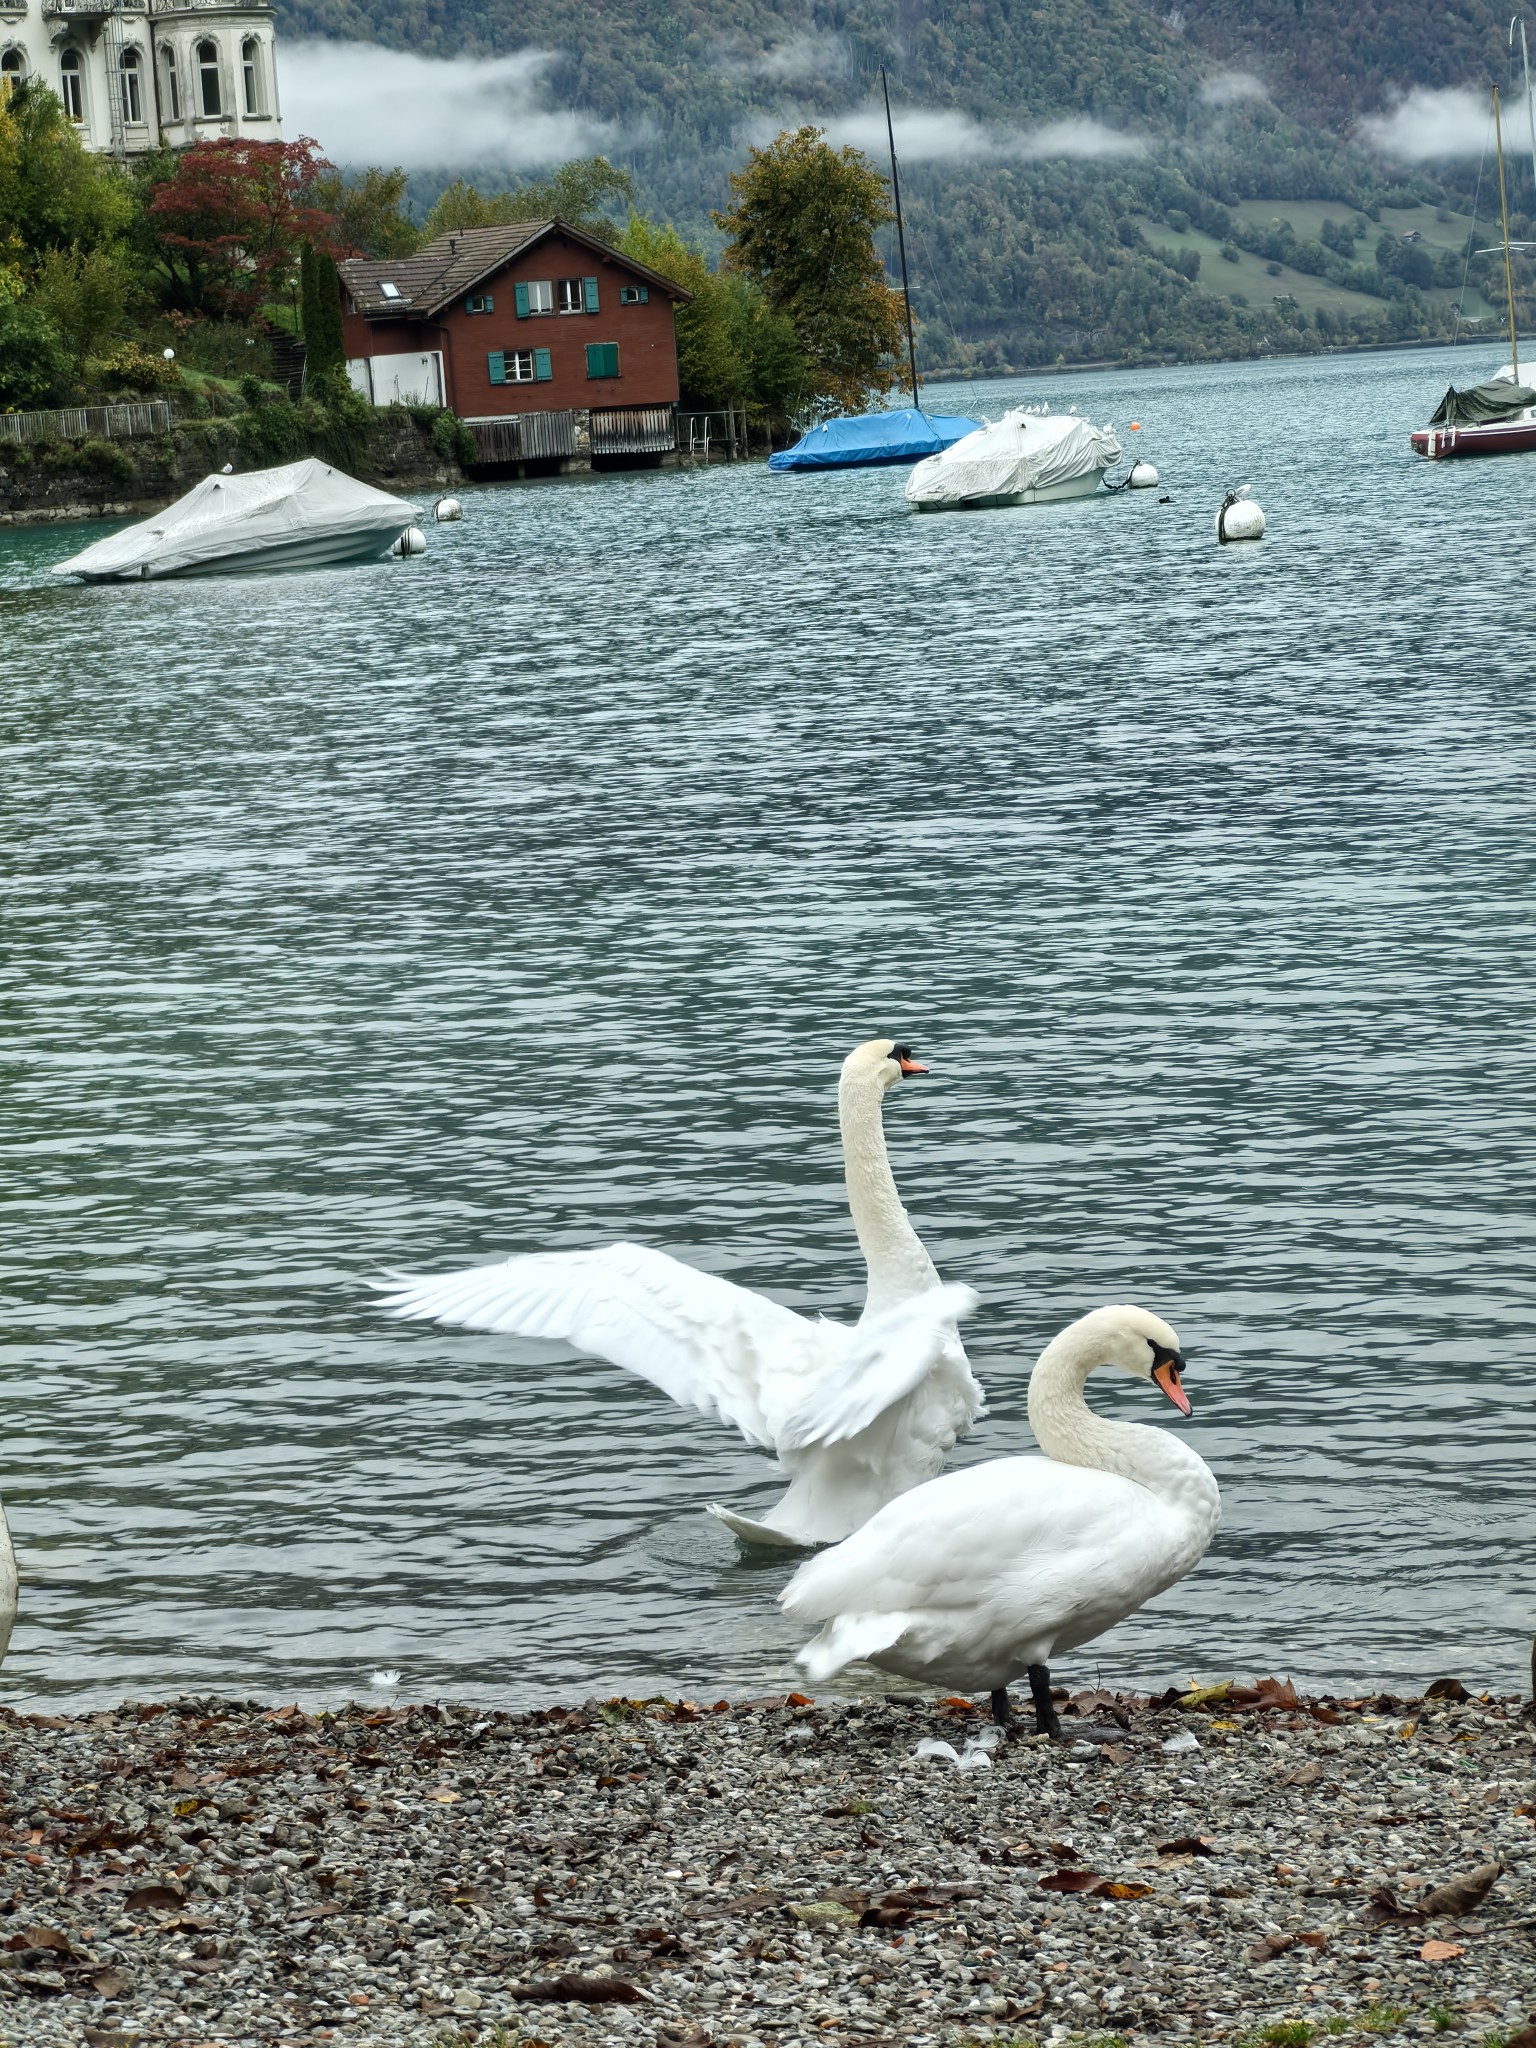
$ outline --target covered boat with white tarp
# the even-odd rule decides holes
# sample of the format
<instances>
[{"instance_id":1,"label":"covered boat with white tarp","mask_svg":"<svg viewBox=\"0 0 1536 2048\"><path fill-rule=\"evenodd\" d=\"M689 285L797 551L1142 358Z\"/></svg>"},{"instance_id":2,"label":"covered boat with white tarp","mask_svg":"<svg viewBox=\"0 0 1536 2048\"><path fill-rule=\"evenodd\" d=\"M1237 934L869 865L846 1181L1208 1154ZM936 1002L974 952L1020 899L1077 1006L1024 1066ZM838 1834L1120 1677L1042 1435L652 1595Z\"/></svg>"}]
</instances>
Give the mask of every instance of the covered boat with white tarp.
<instances>
[{"instance_id":1,"label":"covered boat with white tarp","mask_svg":"<svg viewBox=\"0 0 1536 2048\"><path fill-rule=\"evenodd\" d=\"M420 515L419 507L362 483L316 458L240 475L211 475L162 512L108 537L54 567L53 573L92 581L154 579L194 573L225 574L333 566L382 558Z\"/></svg>"},{"instance_id":2,"label":"covered boat with white tarp","mask_svg":"<svg viewBox=\"0 0 1536 2048\"><path fill-rule=\"evenodd\" d=\"M921 463L913 471L906 485L905 497L921 511L1021 505L1092 495L1104 473L1122 460L1122 449L1111 427L1100 428L1073 414L1055 414L1016 409Z\"/></svg>"}]
</instances>

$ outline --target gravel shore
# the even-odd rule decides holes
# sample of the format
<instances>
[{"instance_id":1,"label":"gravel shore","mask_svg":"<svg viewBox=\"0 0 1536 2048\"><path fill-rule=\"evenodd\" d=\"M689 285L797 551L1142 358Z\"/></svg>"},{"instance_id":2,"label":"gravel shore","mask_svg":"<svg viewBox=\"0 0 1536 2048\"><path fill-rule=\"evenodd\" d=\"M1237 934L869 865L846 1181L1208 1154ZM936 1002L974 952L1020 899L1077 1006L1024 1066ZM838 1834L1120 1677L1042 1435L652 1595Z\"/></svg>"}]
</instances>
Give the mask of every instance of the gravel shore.
<instances>
[{"instance_id":1,"label":"gravel shore","mask_svg":"<svg viewBox=\"0 0 1536 2048\"><path fill-rule=\"evenodd\" d=\"M964 1702L889 1696L819 1707L799 1696L733 1704L608 1701L514 1716L427 1705L321 1715L203 1698L72 1718L1 1713L0 2039L13 2048L118 2048L118 2044L498 2043L803 2048L814 2042L954 2048L963 2043L1266 2039L1285 2048L1330 2034L1391 2044L1448 2032L1498 2048L1536 2016L1536 1726L1517 1700L1468 1699L1453 1680L1424 1700L1305 1700L1272 1680L1159 1699L1078 1694L1061 1745L1030 1738L995 1746L985 1712Z\"/></svg>"}]
</instances>

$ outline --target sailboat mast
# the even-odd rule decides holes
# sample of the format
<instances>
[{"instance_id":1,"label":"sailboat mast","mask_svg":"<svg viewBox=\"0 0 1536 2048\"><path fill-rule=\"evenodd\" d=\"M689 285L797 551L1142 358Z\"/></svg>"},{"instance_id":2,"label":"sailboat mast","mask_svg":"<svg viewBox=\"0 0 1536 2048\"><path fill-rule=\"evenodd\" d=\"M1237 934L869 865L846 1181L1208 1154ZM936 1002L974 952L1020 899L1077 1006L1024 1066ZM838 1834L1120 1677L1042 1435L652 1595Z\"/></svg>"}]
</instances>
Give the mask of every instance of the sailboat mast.
<instances>
[{"instance_id":1,"label":"sailboat mast","mask_svg":"<svg viewBox=\"0 0 1536 2048\"><path fill-rule=\"evenodd\" d=\"M1532 153L1533 181L1536 181L1536 104L1533 100L1526 33L1522 14L1511 19L1509 38L1512 47L1515 28L1519 26L1525 92Z\"/></svg>"},{"instance_id":2,"label":"sailboat mast","mask_svg":"<svg viewBox=\"0 0 1536 2048\"><path fill-rule=\"evenodd\" d=\"M897 229L913 408L920 408L918 380L902 211L886 70L881 66L881 79L887 125L892 187Z\"/></svg>"},{"instance_id":3,"label":"sailboat mast","mask_svg":"<svg viewBox=\"0 0 1536 2048\"><path fill-rule=\"evenodd\" d=\"M1512 367L1515 383L1519 382L1518 344L1517 340L1511 262L1505 175L1503 158L1499 94L1496 86L1493 90L1493 99L1501 208L1501 218Z\"/></svg>"}]
</instances>

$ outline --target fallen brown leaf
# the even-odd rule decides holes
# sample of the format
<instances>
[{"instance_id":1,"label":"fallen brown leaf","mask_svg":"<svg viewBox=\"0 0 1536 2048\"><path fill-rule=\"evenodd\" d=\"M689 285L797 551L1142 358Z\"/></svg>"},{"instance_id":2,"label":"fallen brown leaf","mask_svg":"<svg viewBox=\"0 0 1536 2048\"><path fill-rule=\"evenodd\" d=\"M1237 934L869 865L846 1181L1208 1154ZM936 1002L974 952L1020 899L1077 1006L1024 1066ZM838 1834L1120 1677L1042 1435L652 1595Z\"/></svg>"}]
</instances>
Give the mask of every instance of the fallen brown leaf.
<instances>
[{"instance_id":1,"label":"fallen brown leaf","mask_svg":"<svg viewBox=\"0 0 1536 2048\"><path fill-rule=\"evenodd\" d=\"M1101 1895L1115 1899L1134 1899L1153 1895L1154 1887L1149 1884L1135 1882L1117 1881L1104 1884Z\"/></svg>"},{"instance_id":2,"label":"fallen brown leaf","mask_svg":"<svg viewBox=\"0 0 1536 2048\"><path fill-rule=\"evenodd\" d=\"M1307 1762L1281 1780L1282 1784L1289 1787L1306 1787L1320 1782L1323 1776L1322 1767L1315 1762Z\"/></svg>"},{"instance_id":3,"label":"fallen brown leaf","mask_svg":"<svg viewBox=\"0 0 1536 2048\"><path fill-rule=\"evenodd\" d=\"M1299 1942L1311 1948L1318 1950L1326 1948L1330 1937L1324 1930L1302 1931L1298 1937Z\"/></svg>"},{"instance_id":4,"label":"fallen brown leaf","mask_svg":"<svg viewBox=\"0 0 1536 2048\"><path fill-rule=\"evenodd\" d=\"M1463 1945L1436 1939L1431 1939L1423 1944L1419 1952L1420 1958L1428 1962L1442 1962L1454 1960L1463 1956L1466 1952Z\"/></svg>"},{"instance_id":5,"label":"fallen brown leaf","mask_svg":"<svg viewBox=\"0 0 1536 2048\"><path fill-rule=\"evenodd\" d=\"M1464 1876L1428 1893L1422 1901L1422 1909L1426 1915L1458 1916L1473 1911L1481 1903L1501 1874L1501 1865L1495 1862L1480 1866Z\"/></svg>"},{"instance_id":6,"label":"fallen brown leaf","mask_svg":"<svg viewBox=\"0 0 1536 2048\"><path fill-rule=\"evenodd\" d=\"M1101 1875L1089 1869L1088 1868L1061 1869L1038 1880L1039 1888L1058 1893L1086 1893L1098 1890L1108 1882Z\"/></svg>"},{"instance_id":7,"label":"fallen brown leaf","mask_svg":"<svg viewBox=\"0 0 1536 2048\"><path fill-rule=\"evenodd\" d=\"M129 1980L123 1972L109 1967L99 1970L91 1977L90 1981L97 1995L107 1999L117 1998L127 1987Z\"/></svg>"},{"instance_id":8,"label":"fallen brown leaf","mask_svg":"<svg viewBox=\"0 0 1536 2048\"><path fill-rule=\"evenodd\" d=\"M630 1982L616 1977L587 1976L570 1973L530 1983L508 1987L507 1996L515 2000L540 2002L621 2003L650 2002L649 1994Z\"/></svg>"},{"instance_id":9,"label":"fallen brown leaf","mask_svg":"<svg viewBox=\"0 0 1536 2048\"><path fill-rule=\"evenodd\" d=\"M1434 1681L1425 1690L1424 1699L1443 1699L1458 1703L1468 1702L1472 1696L1468 1691L1463 1682L1456 1678L1446 1678Z\"/></svg>"},{"instance_id":10,"label":"fallen brown leaf","mask_svg":"<svg viewBox=\"0 0 1536 2048\"><path fill-rule=\"evenodd\" d=\"M1372 1892L1363 1917L1369 1925L1391 1924L1420 1925L1426 1916L1422 1911L1405 1906L1388 1887L1382 1886Z\"/></svg>"},{"instance_id":11,"label":"fallen brown leaf","mask_svg":"<svg viewBox=\"0 0 1536 2048\"><path fill-rule=\"evenodd\" d=\"M1207 1838L1189 1836L1174 1839L1157 1845L1157 1853L1161 1856L1212 1856L1217 1852Z\"/></svg>"},{"instance_id":12,"label":"fallen brown leaf","mask_svg":"<svg viewBox=\"0 0 1536 2048\"><path fill-rule=\"evenodd\" d=\"M154 1910L169 1910L184 1904L184 1895L178 1890L167 1885L150 1884L140 1887L124 1899L124 1909L131 1913L136 1913Z\"/></svg>"},{"instance_id":13,"label":"fallen brown leaf","mask_svg":"<svg viewBox=\"0 0 1536 2048\"><path fill-rule=\"evenodd\" d=\"M4 1945L8 1951L17 1952L40 1950L51 1950L67 1955L71 1953L71 1945L67 1937L57 1930L44 1926L36 1926L21 1930L6 1941Z\"/></svg>"},{"instance_id":14,"label":"fallen brown leaf","mask_svg":"<svg viewBox=\"0 0 1536 2048\"><path fill-rule=\"evenodd\" d=\"M1264 1963L1292 1949L1296 1944L1296 1938L1290 1935L1278 1934L1264 1937L1250 1950L1250 1960L1256 1963Z\"/></svg>"}]
</instances>

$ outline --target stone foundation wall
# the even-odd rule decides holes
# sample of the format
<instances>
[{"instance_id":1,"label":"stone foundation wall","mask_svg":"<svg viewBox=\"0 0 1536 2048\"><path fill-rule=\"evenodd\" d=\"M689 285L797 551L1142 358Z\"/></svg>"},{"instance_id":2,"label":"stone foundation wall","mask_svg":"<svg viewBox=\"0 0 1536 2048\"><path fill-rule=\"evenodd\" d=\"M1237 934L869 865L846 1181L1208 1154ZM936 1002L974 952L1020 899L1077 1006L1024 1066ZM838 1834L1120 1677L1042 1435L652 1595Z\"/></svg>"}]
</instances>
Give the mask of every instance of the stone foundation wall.
<instances>
[{"instance_id":1,"label":"stone foundation wall","mask_svg":"<svg viewBox=\"0 0 1536 2048\"><path fill-rule=\"evenodd\" d=\"M149 439L48 441L25 444L0 443L0 526L94 518L142 516L165 506L229 462L237 472L266 466L242 456L238 417L180 423L173 431ZM435 446L431 430L407 414L380 414L371 431L366 464L349 469L358 479L399 495L435 496L464 482L464 471Z\"/></svg>"}]
</instances>

